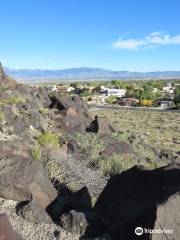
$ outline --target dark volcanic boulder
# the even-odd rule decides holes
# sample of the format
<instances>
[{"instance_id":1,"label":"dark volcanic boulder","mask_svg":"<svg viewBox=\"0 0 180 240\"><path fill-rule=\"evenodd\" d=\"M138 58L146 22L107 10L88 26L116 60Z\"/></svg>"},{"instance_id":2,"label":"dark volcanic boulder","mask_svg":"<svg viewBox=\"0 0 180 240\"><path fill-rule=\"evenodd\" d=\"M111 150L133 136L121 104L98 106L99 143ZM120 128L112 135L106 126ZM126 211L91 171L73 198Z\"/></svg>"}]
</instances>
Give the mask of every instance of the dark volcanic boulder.
<instances>
[{"instance_id":1,"label":"dark volcanic boulder","mask_svg":"<svg viewBox=\"0 0 180 240\"><path fill-rule=\"evenodd\" d=\"M98 118L99 124L99 132L104 133L111 133L115 132L115 129L106 119L102 118Z\"/></svg>"},{"instance_id":2,"label":"dark volcanic boulder","mask_svg":"<svg viewBox=\"0 0 180 240\"><path fill-rule=\"evenodd\" d=\"M29 149L17 138L13 136L5 136L1 134L0 139L0 154L1 152L0 161L0 197L17 201L27 201L33 199L35 199L40 206L45 209L56 197L57 195L56 191L50 182L43 168L37 162L32 159L29 153Z\"/></svg>"},{"instance_id":3,"label":"dark volcanic boulder","mask_svg":"<svg viewBox=\"0 0 180 240\"><path fill-rule=\"evenodd\" d=\"M39 206L36 202L32 201L33 202L20 202L16 207L16 213L19 217L20 216L26 220L26 221L31 222L37 224L45 223L50 224L52 224L52 221L50 217L44 209Z\"/></svg>"},{"instance_id":4,"label":"dark volcanic boulder","mask_svg":"<svg viewBox=\"0 0 180 240\"><path fill-rule=\"evenodd\" d=\"M153 170L144 170L134 167L125 172L116 175L111 178L96 203L94 209L103 219L109 231L112 235L113 239L122 240L132 240L137 239L135 232L135 227L140 227L149 229L153 229L158 226L166 227L169 223L168 229L174 229L177 237L180 232L179 224L180 220L180 215L177 215L176 211L178 211L180 204L179 206L180 176L180 165L170 165L172 166L163 167ZM144 234L138 237L138 239L150 239L148 234ZM161 238L157 239L164 239L161 234ZM176 195L176 198L172 197Z\"/></svg>"},{"instance_id":5,"label":"dark volcanic boulder","mask_svg":"<svg viewBox=\"0 0 180 240\"><path fill-rule=\"evenodd\" d=\"M114 154L115 154L119 155L118 154L122 155L123 154L128 155L132 155L137 158L137 154L134 151L131 145L127 143L121 141L115 142L115 141L113 142L108 144L104 150L101 154L101 155L107 157L111 157L113 153Z\"/></svg>"},{"instance_id":6,"label":"dark volcanic boulder","mask_svg":"<svg viewBox=\"0 0 180 240\"><path fill-rule=\"evenodd\" d=\"M50 109L54 108L58 110L54 116L53 119L57 128L61 128L63 132L68 133L83 132L89 125L92 120L89 114L88 113L86 104L77 96L75 97L65 96L61 96L57 94L53 94L55 95L50 96L51 102L50 107L49 105Z\"/></svg>"}]
</instances>

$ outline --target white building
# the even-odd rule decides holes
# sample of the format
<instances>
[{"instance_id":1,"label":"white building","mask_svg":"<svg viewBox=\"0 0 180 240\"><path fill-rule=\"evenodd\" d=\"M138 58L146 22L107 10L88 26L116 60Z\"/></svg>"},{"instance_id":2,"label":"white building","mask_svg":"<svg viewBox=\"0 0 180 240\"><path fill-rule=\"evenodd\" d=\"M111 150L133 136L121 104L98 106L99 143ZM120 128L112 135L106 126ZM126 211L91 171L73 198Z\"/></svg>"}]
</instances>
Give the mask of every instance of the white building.
<instances>
[{"instance_id":1,"label":"white building","mask_svg":"<svg viewBox=\"0 0 180 240\"><path fill-rule=\"evenodd\" d=\"M112 89L107 88L103 90L103 94L107 96L113 96L121 98L125 96L126 95L126 91L128 90L124 89L116 89L114 88Z\"/></svg>"},{"instance_id":2,"label":"white building","mask_svg":"<svg viewBox=\"0 0 180 240\"><path fill-rule=\"evenodd\" d=\"M158 89L157 88L153 88L153 93L157 93L158 91Z\"/></svg>"},{"instance_id":3,"label":"white building","mask_svg":"<svg viewBox=\"0 0 180 240\"><path fill-rule=\"evenodd\" d=\"M57 86L55 84L52 88L52 91L57 91Z\"/></svg>"},{"instance_id":4,"label":"white building","mask_svg":"<svg viewBox=\"0 0 180 240\"><path fill-rule=\"evenodd\" d=\"M67 92L71 92L75 90L75 88L71 86L67 88Z\"/></svg>"},{"instance_id":5,"label":"white building","mask_svg":"<svg viewBox=\"0 0 180 240\"><path fill-rule=\"evenodd\" d=\"M174 93L174 89L176 88L172 87L171 83L167 83L167 85L161 89L165 92L169 92L167 93L173 94Z\"/></svg>"}]
</instances>

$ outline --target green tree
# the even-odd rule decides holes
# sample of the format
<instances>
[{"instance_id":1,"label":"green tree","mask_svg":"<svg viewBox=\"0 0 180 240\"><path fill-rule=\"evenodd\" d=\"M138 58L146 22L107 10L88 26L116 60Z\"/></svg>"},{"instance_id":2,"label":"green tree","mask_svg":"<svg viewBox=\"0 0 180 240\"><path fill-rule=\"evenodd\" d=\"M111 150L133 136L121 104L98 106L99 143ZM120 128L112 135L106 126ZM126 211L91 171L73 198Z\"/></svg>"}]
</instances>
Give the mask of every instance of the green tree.
<instances>
[{"instance_id":1,"label":"green tree","mask_svg":"<svg viewBox=\"0 0 180 240\"><path fill-rule=\"evenodd\" d=\"M174 93L175 97L174 95L174 101L177 106L180 106L180 86L176 86Z\"/></svg>"},{"instance_id":2,"label":"green tree","mask_svg":"<svg viewBox=\"0 0 180 240\"><path fill-rule=\"evenodd\" d=\"M155 94L153 92L153 88L152 84L148 83L144 83L143 86L143 88L136 91L136 96L139 100L148 99L146 100L151 100L155 99Z\"/></svg>"},{"instance_id":3,"label":"green tree","mask_svg":"<svg viewBox=\"0 0 180 240\"><path fill-rule=\"evenodd\" d=\"M106 100L107 103L112 104L116 103L117 99L117 97L110 95L112 96L109 96Z\"/></svg>"},{"instance_id":4,"label":"green tree","mask_svg":"<svg viewBox=\"0 0 180 240\"><path fill-rule=\"evenodd\" d=\"M111 84L116 88L120 88L118 89L122 88L126 88L126 86L124 82L120 80L112 80Z\"/></svg>"}]
</instances>

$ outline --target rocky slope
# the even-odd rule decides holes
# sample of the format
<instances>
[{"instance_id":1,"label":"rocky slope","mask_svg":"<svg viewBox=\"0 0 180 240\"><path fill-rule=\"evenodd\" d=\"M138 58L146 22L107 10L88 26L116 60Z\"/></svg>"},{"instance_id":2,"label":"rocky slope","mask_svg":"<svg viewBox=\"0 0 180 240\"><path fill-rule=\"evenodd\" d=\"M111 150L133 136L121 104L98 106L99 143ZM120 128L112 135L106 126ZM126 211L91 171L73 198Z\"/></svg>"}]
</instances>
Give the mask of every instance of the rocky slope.
<instances>
[{"instance_id":1,"label":"rocky slope","mask_svg":"<svg viewBox=\"0 0 180 240\"><path fill-rule=\"evenodd\" d=\"M178 239L180 218L174 210L179 208L180 172L179 166L176 162L167 167L156 168L162 164L153 149L140 143L135 143L133 135L128 144L118 137L122 136L104 119L99 119L99 134L85 132L94 118L88 111L87 105L77 96L66 96L39 88L22 85L10 80L4 72L1 65L0 72L0 173L0 213L5 213L9 217L10 223L5 215L0 215L0 237L6 234L10 239L55 239L59 240L65 239L118 240L135 239L134 230L138 225L147 228L172 227L174 231L173 239ZM148 158L144 158L137 150L137 144L150 152ZM150 239L150 234L144 234L138 239ZM140 165L149 166L156 169L144 169ZM165 234L161 234L159 239L165 239ZM151 162L149 156L153 156L154 162ZM155 234L152 239L157 239ZM166 209L167 214L163 213Z\"/></svg>"}]
</instances>

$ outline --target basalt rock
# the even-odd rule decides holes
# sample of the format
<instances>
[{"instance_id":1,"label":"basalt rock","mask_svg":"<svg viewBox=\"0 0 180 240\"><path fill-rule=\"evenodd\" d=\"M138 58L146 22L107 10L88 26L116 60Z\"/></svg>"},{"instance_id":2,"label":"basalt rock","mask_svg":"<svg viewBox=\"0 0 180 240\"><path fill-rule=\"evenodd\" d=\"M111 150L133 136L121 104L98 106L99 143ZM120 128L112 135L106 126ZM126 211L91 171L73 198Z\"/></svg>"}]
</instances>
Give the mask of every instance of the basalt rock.
<instances>
[{"instance_id":1,"label":"basalt rock","mask_svg":"<svg viewBox=\"0 0 180 240\"><path fill-rule=\"evenodd\" d=\"M0 150L1 154L0 159L0 197L11 200L20 201L29 201L33 199L44 209L55 199L57 195L56 191L53 186L50 182L46 174L44 169L35 161L31 158L30 154L30 150L24 146L23 142L14 136L10 136L6 138L2 139L4 135L1 135L0 140Z\"/></svg>"},{"instance_id":2,"label":"basalt rock","mask_svg":"<svg viewBox=\"0 0 180 240\"><path fill-rule=\"evenodd\" d=\"M32 201L33 202L20 202L16 207L16 213L19 217L20 216L26 220L26 221L31 222L37 224L45 223L50 224L52 224L52 221L50 217L44 209L39 206L36 202Z\"/></svg>"},{"instance_id":3,"label":"basalt rock","mask_svg":"<svg viewBox=\"0 0 180 240\"><path fill-rule=\"evenodd\" d=\"M87 106L86 105L79 97L61 96L57 94L55 94L50 97L51 100L50 109L54 108L58 110L55 115L53 119L57 128L60 128L66 133L84 132L92 120L87 110Z\"/></svg>"}]
</instances>

